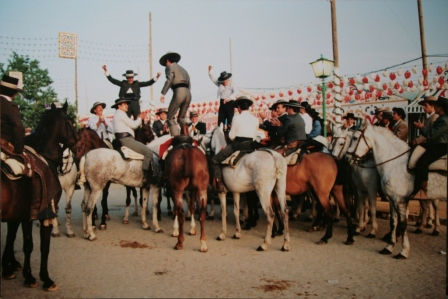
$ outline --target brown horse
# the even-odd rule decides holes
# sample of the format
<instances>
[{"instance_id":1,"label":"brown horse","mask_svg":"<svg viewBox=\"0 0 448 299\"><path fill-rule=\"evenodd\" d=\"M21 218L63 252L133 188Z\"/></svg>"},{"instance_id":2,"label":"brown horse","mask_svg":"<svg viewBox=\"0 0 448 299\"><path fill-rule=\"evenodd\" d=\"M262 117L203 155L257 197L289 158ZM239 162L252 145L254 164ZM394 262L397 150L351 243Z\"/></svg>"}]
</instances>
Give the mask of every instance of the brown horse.
<instances>
[{"instance_id":1,"label":"brown horse","mask_svg":"<svg viewBox=\"0 0 448 299\"><path fill-rule=\"evenodd\" d=\"M183 206L183 193L187 190L191 192L191 200L189 205L189 209L192 215L194 215L194 203L198 201L200 212L201 235L200 239L201 245L200 251L205 253L208 249L206 243L205 225L207 202L207 189L209 181L209 175L207 161L205 154L198 148L186 143L179 144L179 140L185 136L174 137L173 144L178 144L168 155L166 159L164 176L168 179L168 183L172 190L174 199L174 208L179 224L179 230L178 241L175 247L178 250L182 249L184 240L183 231L183 226L185 218Z\"/></svg>"},{"instance_id":2,"label":"brown horse","mask_svg":"<svg viewBox=\"0 0 448 299\"><path fill-rule=\"evenodd\" d=\"M30 260L33 248L32 231L32 220L40 219L40 239L41 263L39 276L43 283L43 288L50 291L58 289L56 285L49 276L48 269L48 260L52 227L51 218L55 217L54 211L60 198L62 190L57 177L57 167L60 160L60 151L59 142L69 147L73 146L76 141L76 136L72 121L67 117L67 103L61 108L57 108L53 104L50 110L45 111L34 133L26 138L26 144L31 146L47 160L47 165L37 157L33 169L34 173L31 178L25 176L16 180L9 180L2 171L1 178L1 222L7 222L7 234L5 248L2 258L2 274L5 279L15 278L15 273L21 266L14 257L14 242L19 225L22 224L23 238L23 248L25 259L22 273L25 279L25 285L31 287L37 286L36 280L31 273Z\"/></svg>"},{"instance_id":3,"label":"brown horse","mask_svg":"<svg viewBox=\"0 0 448 299\"><path fill-rule=\"evenodd\" d=\"M354 242L353 238L354 234L351 212L344 199L342 184L335 184L338 173L338 167L336 161L331 155L320 152L316 152L303 156L299 164L293 165L288 165L287 174L286 193L290 195L299 195L311 190L319 201L324 211L327 224L326 233L318 243L321 244L327 243L332 236L334 214L331 209L329 194L332 193L342 213L346 215L347 219L347 239L345 243L348 245Z\"/></svg>"}]
</instances>

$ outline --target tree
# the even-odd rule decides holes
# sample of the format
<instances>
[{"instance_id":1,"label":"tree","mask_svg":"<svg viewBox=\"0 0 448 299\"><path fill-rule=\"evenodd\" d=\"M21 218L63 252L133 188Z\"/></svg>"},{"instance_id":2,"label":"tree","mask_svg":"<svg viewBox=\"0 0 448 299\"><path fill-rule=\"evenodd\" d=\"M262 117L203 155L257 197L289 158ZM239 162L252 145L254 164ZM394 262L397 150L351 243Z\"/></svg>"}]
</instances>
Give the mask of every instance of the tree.
<instances>
[{"instance_id":1,"label":"tree","mask_svg":"<svg viewBox=\"0 0 448 299\"><path fill-rule=\"evenodd\" d=\"M50 77L47 69L41 69L39 61L34 59L32 60L27 56L22 56L13 51L6 67L4 63L0 63L0 75L2 76L10 71L18 71L23 72L24 90L14 99L19 106L19 108L22 118L25 127L35 128L36 127L42 113L51 103L58 102L57 94L51 86L53 81ZM73 105L69 105L68 112L70 116L74 118L76 115L76 110ZM63 101L67 101L66 97Z\"/></svg>"}]
</instances>

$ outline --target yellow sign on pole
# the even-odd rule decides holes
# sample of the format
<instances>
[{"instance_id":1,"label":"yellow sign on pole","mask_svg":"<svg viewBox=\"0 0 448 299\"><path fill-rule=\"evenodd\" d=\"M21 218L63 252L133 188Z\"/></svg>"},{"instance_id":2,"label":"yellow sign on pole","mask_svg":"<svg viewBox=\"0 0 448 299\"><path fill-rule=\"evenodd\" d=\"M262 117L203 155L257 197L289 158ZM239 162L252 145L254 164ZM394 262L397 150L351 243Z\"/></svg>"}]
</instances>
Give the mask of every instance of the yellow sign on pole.
<instances>
[{"instance_id":1,"label":"yellow sign on pole","mask_svg":"<svg viewBox=\"0 0 448 299\"><path fill-rule=\"evenodd\" d=\"M71 33L59 32L58 35L58 53L60 58L68 58L75 59L77 58L77 54L78 38L77 34Z\"/></svg>"}]
</instances>

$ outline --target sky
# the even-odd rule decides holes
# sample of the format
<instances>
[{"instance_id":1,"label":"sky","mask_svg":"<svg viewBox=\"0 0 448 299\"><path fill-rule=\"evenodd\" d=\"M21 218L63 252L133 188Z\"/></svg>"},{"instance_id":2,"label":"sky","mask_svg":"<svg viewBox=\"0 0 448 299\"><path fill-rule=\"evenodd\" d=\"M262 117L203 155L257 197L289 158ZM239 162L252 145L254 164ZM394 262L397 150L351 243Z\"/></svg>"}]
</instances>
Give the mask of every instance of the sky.
<instances>
[{"instance_id":1,"label":"sky","mask_svg":"<svg viewBox=\"0 0 448 299\"><path fill-rule=\"evenodd\" d=\"M141 81L149 80L149 13L152 18L152 50L153 74L161 71L162 77L153 85L154 105L161 106L159 100L164 81L164 68L158 62L160 57L167 52L174 51L181 55L180 65L187 69L191 78L193 101L216 100L217 88L208 78L208 65L213 65L213 73L217 78L222 71L232 72L235 88L251 91L288 88L316 81L309 63L322 55L333 60L330 2L326 0L151 0L78 0L74 1L56 0L1 0L0 21L0 62L5 64L13 51L39 61L42 68L48 69L55 89L60 99L67 98L71 103L75 103L75 60L58 58L58 32L76 33L79 39L77 66L78 98L79 115L87 115L94 102L101 101L107 104L106 113L114 113L110 107L117 97L119 88L106 80L101 65L106 64L112 76L120 80L126 70L131 69L138 73L137 79ZM336 0L337 31L340 73L344 75L362 74L395 65L421 56L417 0ZM427 55L448 54L448 41L446 37L448 0L422 0ZM150 88L142 88L142 109L148 108L150 104ZM446 60L446 58L433 58L437 62ZM166 105L171 96L170 90L166 98Z\"/></svg>"}]
</instances>

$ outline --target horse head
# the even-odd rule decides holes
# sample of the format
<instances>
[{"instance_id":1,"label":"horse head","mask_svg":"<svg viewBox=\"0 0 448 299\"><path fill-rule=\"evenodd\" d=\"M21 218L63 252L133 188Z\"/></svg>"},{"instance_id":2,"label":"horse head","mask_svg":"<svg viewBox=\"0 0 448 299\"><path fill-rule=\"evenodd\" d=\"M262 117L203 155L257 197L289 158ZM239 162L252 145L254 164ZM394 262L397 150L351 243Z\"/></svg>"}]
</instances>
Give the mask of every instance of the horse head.
<instances>
[{"instance_id":1,"label":"horse head","mask_svg":"<svg viewBox=\"0 0 448 299\"><path fill-rule=\"evenodd\" d=\"M135 139L145 144L147 144L154 140L155 136L152 129L150 121L146 123L143 123L141 127L138 128L135 132Z\"/></svg>"},{"instance_id":2,"label":"horse head","mask_svg":"<svg viewBox=\"0 0 448 299\"><path fill-rule=\"evenodd\" d=\"M221 150L227 145L225 134L223 129L223 125L221 123L221 125L214 128L212 132L210 144L211 151L215 154L216 154Z\"/></svg>"},{"instance_id":3,"label":"horse head","mask_svg":"<svg viewBox=\"0 0 448 299\"><path fill-rule=\"evenodd\" d=\"M348 131L344 136L340 136L334 137L333 138L330 148L331 149L331 153L337 160L341 160L347 152L348 149L350 144L351 139L353 135L353 131Z\"/></svg>"},{"instance_id":4,"label":"horse head","mask_svg":"<svg viewBox=\"0 0 448 299\"><path fill-rule=\"evenodd\" d=\"M372 127L367 121L360 129L353 132L351 138L348 148L346 152L347 156L349 156L349 160L353 163L357 162L366 155L371 150L372 146L372 142L369 135L370 130L372 130ZM365 135L367 130L367 136Z\"/></svg>"}]
</instances>

